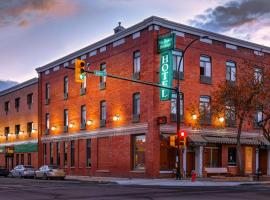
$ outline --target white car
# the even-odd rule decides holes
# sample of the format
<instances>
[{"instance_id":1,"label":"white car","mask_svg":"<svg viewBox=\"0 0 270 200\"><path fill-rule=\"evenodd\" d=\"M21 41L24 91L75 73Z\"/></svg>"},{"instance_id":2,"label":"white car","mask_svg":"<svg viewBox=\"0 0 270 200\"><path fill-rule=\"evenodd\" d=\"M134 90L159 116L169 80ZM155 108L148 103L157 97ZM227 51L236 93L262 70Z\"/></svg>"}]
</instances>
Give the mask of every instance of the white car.
<instances>
[{"instance_id":1,"label":"white car","mask_svg":"<svg viewBox=\"0 0 270 200\"><path fill-rule=\"evenodd\" d=\"M29 177L34 177L35 175L35 170L33 166L27 165L17 165L15 168L10 171L10 175L13 177L18 177L22 178Z\"/></svg>"},{"instance_id":2,"label":"white car","mask_svg":"<svg viewBox=\"0 0 270 200\"><path fill-rule=\"evenodd\" d=\"M39 169L35 171L35 178L51 179L55 178L60 179L64 179L66 175L65 171L63 169L59 169L57 166L51 165L44 165L39 168Z\"/></svg>"}]
</instances>

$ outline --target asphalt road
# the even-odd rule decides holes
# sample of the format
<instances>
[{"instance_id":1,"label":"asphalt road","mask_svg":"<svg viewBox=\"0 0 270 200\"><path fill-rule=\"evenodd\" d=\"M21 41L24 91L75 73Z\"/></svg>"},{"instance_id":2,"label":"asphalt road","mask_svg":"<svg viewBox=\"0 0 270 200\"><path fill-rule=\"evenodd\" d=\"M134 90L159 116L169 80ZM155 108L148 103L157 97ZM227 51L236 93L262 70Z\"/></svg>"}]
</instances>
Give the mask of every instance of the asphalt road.
<instances>
[{"instance_id":1,"label":"asphalt road","mask_svg":"<svg viewBox=\"0 0 270 200\"><path fill-rule=\"evenodd\" d=\"M114 184L100 184L87 182L73 181L40 180L8 178L0 178L0 200L72 200L103 199L105 200L110 199L126 199L163 199L167 200L172 199L195 200L195 199L206 200L232 200L236 199L241 200L246 200L250 199L255 200L270 200L270 185L245 185L237 187L174 187L140 186L122 186Z\"/></svg>"}]
</instances>

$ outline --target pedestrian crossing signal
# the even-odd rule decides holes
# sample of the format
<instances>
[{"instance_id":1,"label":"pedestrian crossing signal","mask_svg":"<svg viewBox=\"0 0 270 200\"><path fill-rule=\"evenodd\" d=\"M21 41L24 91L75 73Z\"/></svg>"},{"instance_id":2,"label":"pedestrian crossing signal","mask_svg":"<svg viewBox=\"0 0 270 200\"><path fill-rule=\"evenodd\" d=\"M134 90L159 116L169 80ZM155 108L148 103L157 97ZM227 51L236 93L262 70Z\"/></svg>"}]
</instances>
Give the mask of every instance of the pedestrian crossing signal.
<instances>
[{"instance_id":1,"label":"pedestrian crossing signal","mask_svg":"<svg viewBox=\"0 0 270 200\"><path fill-rule=\"evenodd\" d=\"M86 78L85 68L86 64L85 61L77 59L76 58L75 65L75 82L79 83L83 83Z\"/></svg>"}]
</instances>

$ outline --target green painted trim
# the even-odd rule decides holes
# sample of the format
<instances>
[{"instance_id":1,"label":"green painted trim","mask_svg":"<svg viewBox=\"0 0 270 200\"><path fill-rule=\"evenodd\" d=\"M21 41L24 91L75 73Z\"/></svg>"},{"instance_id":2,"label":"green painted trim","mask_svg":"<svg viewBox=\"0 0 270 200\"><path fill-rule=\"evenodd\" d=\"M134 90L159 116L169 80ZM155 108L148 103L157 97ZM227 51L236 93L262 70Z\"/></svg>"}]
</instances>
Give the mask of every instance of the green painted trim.
<instances>
[{"instance_id":1,"label":"green painted trim","mask_svg":"<svg viewBox=\"0 0 270 200\"><path fill-rule=\"evenodd\" d=\"M38 145L36 144L30 143L28 144L14 145L14 152L17 153L32 152L37 152L38 150Z\"/></svg>"}]
</instances>

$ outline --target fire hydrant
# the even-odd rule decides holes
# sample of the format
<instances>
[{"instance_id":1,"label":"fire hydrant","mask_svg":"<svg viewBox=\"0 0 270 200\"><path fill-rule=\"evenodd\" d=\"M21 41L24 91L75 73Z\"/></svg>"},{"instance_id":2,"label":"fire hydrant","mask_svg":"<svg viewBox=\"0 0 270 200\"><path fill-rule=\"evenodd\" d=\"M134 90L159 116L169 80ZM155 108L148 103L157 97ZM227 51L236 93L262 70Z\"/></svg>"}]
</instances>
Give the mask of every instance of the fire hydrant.
<instances>
[{"instance_id":1,"label":"fire hydrant","mask_svg":"<svg viewBox=\"0 0 270 200\"><path fill-rule=\"evenodd\" d=\"M191 181L194 182L196 181L196 173L197 172L193 171L191 177Z\"/></svg>"}]
</instances>

